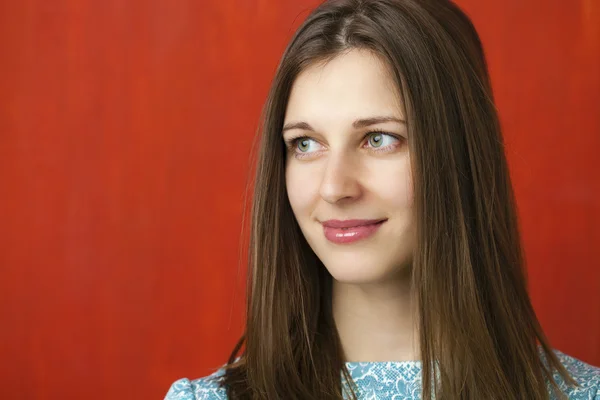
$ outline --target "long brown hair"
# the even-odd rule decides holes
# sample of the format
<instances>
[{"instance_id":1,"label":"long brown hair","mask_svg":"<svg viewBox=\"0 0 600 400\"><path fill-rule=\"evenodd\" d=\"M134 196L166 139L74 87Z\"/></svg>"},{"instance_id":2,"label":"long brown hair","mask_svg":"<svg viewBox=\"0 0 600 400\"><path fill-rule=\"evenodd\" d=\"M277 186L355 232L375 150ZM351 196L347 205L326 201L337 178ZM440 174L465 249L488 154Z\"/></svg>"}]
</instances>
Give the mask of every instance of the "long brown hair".
<instances>
[{"instance_id":1,"label":"long brown hair","mask_svg":"<svg viewBox=\"0 0 600 400\"><path fill-rule=\"evenodd\" d=\"M299 72L313 63L324 62L345 51L358 48L373 51L389 64L406 112L414 191L414 216L418 235L412 263L412 285L418 318L423 398L454 399L549 399L545 379L561 395L552 374L555 369L570 384L575 384L552 350L537 320L527 292L526 279L514 197L500 128L481 42L469 18L449 0L336 0L324 2L312 12L296 32L283 54L263 111L251 213L250 230L247 318L245 332L230 356L222 382L230 399L341 399L345 394L339 375L351 383L331 309L332 277L304 239L287 198L285 182L286 155L281 132L291 87Z\"/></svg>"}]
</instances>

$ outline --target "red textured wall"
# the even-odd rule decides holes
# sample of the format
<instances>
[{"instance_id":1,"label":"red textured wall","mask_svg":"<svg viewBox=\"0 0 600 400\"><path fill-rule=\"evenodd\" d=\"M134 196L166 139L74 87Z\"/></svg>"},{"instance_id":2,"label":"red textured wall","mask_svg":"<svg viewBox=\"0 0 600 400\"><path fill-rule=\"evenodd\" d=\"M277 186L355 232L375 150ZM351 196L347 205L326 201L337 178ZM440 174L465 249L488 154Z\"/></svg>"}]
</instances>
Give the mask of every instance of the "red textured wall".
<instances>
[{"instance_id":1,"label":"red textured wall","mask_svg":"<svg viewBox=\"0 0 600 400\"><path fill-rule=\"evenodd\" d=\"M316 1L251 0L169 1L26 0L0 2L0 398L39 399L79 398L92 399L162 398L173 380L185 376L196 379L223 363L242 329L244 270L238 271L238 243L249 150L262 104L282 50L293 31ZM490 2L463 0L458 2L471 14L486 46L520 208L534 304L554 346L586 361L600 365L600 163L597 156L600 146L600 3L594 0L547 1L541 0Z\"/></svg>"}]
</instances>

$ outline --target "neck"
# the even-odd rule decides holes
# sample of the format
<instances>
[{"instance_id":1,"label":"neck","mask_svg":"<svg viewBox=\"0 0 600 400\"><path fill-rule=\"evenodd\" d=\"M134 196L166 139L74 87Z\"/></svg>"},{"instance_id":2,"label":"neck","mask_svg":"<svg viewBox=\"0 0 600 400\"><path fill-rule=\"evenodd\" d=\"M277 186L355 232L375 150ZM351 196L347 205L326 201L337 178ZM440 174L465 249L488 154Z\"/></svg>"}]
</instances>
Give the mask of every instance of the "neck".
<instances>
[{"instance_id":1,"label":"neck","mask_svg":"<svg viewBox=\"0 0 600 400\"><path fill-rule=\"evenodd\" d=\"M363 284L343 283L334 280L332 288L332 307L334 320L339 334L346 361L351 362L361 361L365 362L374 361L411 361L419 359L419 351L414 313L412 307L410 284L410 278L404 278L393 281Z\"/></svg>"}]
</instances>

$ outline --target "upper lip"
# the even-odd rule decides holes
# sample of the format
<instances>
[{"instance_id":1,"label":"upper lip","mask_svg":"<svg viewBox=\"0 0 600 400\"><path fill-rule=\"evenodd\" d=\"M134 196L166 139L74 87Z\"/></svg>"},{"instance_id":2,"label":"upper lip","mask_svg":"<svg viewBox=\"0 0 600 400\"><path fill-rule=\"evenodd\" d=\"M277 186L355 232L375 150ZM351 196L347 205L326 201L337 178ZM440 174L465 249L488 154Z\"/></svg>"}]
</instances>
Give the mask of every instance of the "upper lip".
<instances>
[{"instance_id":1,"label":"upper lip","mask_svg":"<svg viewBox=\"0 0 600 400\"><path fill-rule=\"evenodd\" d=\"M380 219L361 219L339 220L331 220L323 221L322 224L323 226L331 228L347 228L368 225L377 223L387 220L384 218Z\"/></svg>"}]
</instances>

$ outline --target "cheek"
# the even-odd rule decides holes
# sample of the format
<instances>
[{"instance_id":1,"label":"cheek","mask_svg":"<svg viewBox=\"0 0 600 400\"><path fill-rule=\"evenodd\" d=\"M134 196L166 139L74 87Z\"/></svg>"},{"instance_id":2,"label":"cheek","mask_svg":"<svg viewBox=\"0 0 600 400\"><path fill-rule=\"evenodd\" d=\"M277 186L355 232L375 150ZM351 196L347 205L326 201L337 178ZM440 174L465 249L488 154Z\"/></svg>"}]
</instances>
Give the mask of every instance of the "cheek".
<instances>
[{"instance_id":1,"label":"cheek","mask_svg":"<svg viewBox=\"0 0 600 400\"><path fill-rule=\"evenodd\" d=\"M292 165L286 169L286 188L289 201L293 211L297 218L301 217L303 213L307 213L310 206L314 200L316 191L318 191L317 183L318 181L313 174L311 180L311 174L301 170Z\"/></svg>"},{"instance_id":2,"label":"cheek","mask_svg":"<svg viewBox=\"0 0 600 400\"><path fill-rule=\"evenodd\" d=\"M400 163L391 164L378 168L378 173L371 176L370 180L370 187L373 192L377 193L378 197L386 203L390 210L401 212L406 210L412 208L414 198L412 176L409 161L404 161Z\"/></svg>"}]
</instances>

